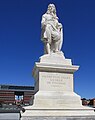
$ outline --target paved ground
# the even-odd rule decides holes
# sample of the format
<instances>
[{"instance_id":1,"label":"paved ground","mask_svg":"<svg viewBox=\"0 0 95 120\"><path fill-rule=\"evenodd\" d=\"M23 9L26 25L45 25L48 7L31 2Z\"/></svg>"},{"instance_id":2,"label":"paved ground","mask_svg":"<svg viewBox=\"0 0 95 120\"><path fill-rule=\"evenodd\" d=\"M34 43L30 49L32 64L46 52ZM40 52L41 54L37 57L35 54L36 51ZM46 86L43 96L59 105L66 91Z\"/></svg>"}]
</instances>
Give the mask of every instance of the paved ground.
<instances>
[{"instance_id":1,"label":"paved ground","mask_svg":"<svg viewBox=\"0 0 95 120\"><path fill-rule=\"evenodd\" d=\"M20 120L20 114L18 113L0 113L0 120Z\"/></svg>"},{"instance_id":2,"label":"paved ground","mask_svg":"<svg viewBox=\"0 0 95 120\"><path fill-rule=\"evenodd\" d=\"M14 106L10 105L12 106L8 105L4 105L0 107L0 120L20 120L20 108L16 107L18 106Z\"/></svg>"}]
</instances>

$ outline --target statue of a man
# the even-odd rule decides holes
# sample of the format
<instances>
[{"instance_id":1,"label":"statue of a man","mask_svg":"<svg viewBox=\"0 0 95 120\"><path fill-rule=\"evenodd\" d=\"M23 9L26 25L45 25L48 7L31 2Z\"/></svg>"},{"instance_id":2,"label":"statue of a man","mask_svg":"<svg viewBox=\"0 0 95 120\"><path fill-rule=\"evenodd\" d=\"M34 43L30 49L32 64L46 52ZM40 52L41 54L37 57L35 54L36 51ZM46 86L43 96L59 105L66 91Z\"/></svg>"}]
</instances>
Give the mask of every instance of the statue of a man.
<instances>
[{"instance_id":1,"label":"statue of a man","mask_svg":"<svg viewBox=\"0 0 95 120\"><path fill-rule=\"evenodd\" d=\"M44 43L44 50L45 54L49 54L53 52L54 53L59 52L61 50L63 39L63 35L62 24L58 22L58 18L56 14L56 9L54 4L49 4L48 7L47 11L42 17L41 25L42 31L41 38Z\"/></svg>"}]
</instances>

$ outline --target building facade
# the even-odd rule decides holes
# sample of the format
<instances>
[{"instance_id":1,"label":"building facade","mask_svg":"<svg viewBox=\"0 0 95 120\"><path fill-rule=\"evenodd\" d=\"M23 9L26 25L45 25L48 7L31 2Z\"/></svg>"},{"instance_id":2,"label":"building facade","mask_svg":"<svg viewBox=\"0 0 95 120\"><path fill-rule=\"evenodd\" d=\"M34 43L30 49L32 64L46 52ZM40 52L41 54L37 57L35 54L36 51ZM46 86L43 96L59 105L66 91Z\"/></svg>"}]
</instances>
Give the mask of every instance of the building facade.
<instances>
[{"instance_id":1,"label":"building facade","mask_svg":"<svg viewBox=\"0 0 95 120\"><path fill-rule=\"evenodd\" d=\"M30 103L30 99L33 98L34 92L34 87L30 86L23 86L9 85L0 85L0 101L1 103L10 104L15 104L19 103L24 104L29 104Z\"/></svg>"}]
</instances>

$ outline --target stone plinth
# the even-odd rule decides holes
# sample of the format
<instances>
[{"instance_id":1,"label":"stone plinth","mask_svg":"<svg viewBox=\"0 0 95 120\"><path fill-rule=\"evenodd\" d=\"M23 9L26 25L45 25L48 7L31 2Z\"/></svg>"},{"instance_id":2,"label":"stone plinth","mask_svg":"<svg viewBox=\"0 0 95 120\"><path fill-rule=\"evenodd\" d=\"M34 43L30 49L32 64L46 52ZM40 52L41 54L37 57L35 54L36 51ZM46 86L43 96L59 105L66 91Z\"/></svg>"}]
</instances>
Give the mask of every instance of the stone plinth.
<instances>
[{"instance_id":1,"label":"stone plinth","mask_svg":"<svg viewBox=\"0 0 95 120\"><path fill-rule=\"evenodd\" d=\"M79 66L73 66L70 59L65 59L62 53L60 54L54 54L54 53L50 55L45 55L40 58L40 62L36 62L35 65L33 72L33 77L34 77L36 81L35 82L35 91L37 91L37 93L35 94L33 106L35 106L41 108L59 108L59 109L64 107L68 107L81 106L81 103L80 96L79 96L73 92L73 75L76 70L78 70ZM75 104L72 104L73 103Z\"/></svg>"},{"instance_id":2,"label":"stone plinth","mask_svg":"<svg viewBox=\"0 0 95 120\"><path fill-rule=\"evenodd\" d=\"M33 76L35 79L35 90L36 94L34 96L33 105L26 107L25 106L26 112L24 113L22 113L22 120L24 120L25 117L40 116L70 116L84 116L95 115L94 110L94 109L87 107L83 107L82 105L80 96L75 93L74 90L73 84L74 76L74 72L78 70L79 66L72 65L71 59L65 59L65 58L62 52L58 53L54 53L40 57L40 62L36 62L33 71ZM64 118L63 120L68 120ZM57 120L62 120L60 119L59 119ZM30 120L32 120L31 118ZM48 120L47 118L46 120Z\"/></svg>"},{"instance_id":3,"label":"stone plinth","mask_svg":"<svg viewBox=\"0 0 95 120\"><path fill-rule=\"evenodd\" d=\"M73 117L42 117L38 116L40 117L25 117L21 120L95 120L95 117L93 116L87 116L89 117L85 116L81 117L82 116L75 117L71 116Z\"/></svg>"}]
</instances>

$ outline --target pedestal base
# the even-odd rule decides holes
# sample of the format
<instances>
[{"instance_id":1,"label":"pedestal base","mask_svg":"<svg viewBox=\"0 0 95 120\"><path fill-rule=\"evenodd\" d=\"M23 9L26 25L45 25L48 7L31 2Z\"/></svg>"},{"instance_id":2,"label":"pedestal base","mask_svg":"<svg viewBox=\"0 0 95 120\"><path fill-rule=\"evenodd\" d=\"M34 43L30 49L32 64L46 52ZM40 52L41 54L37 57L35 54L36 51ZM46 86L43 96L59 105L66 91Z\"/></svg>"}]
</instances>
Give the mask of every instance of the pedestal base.
<instances>
[{"instance_id":1,"label":"pedestal base","mask_svg":"<svg viewBox=\"0 0 95 120\"><path fill-rule=\"evenodd\" d=\"M87 116L89 117L85 116L80 116L76 117L70 116L72 117L23 117L22 120L95 120L95 116Z\"/></svg>"},{"instance_id":2,"label":"pedestal base","mask_svg":"<svg viewBox=\"0 0 95 120\"><path fill-rule=\"evenodd\" d=\"M88 120L94 120L95 114L94 109L92 108L82 106L81 100L80 96L75 93L74 94L73 81L74 72L78 70L79 66L72 65L72 63L70 59L65 59L65 58L61 51L60 53L56 54L45 55L40 58L40 62L35 63L35 65L33 71L33 76L35 79L35 90L36 94L34 95L34 99L35 100L31 100L31 104L32 102L33 101L33 105L31 106L25 107L25 113L23 113L21 114L22 118L22 120Z\"/></svg>"},{"instance_id":3,"label":"pedestal base","mask_svg":"<svg viewBox=\"0 0 95 120\"><path fill-rule=\"evenodd\" d=\"M53 117L54 116L59 117L57 116L65 117L76 116L74 117L82 116L86 116L86 117L90 116L94 116L95 118L95 113L93 108L81 106L82 107L71 107L73 108L67 107L62 109L60 108L61 109L53 108L54 109L50 108L48 109L44 108L46 109L41 108L37 108L30 106L24 108L26 109L25 113L22 113L22 119L24 117L28 117L37 116L35 117L40 116L44 116L51 117L49 116Z\"/></svg>"}]
</instances>

